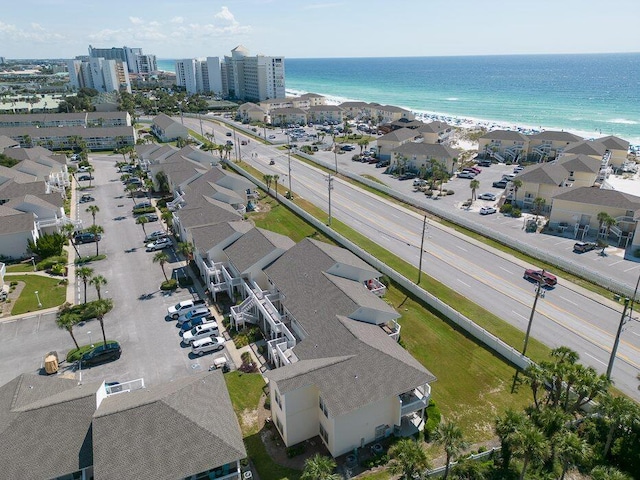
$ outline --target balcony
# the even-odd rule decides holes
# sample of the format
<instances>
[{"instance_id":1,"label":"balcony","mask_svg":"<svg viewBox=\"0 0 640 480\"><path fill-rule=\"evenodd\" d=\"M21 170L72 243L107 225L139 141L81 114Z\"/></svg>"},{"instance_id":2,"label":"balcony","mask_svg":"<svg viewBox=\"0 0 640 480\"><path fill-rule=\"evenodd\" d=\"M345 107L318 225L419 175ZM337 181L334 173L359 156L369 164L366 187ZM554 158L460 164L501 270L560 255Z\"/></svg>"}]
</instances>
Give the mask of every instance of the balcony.
<instances>
[{"instance_id":1,"label":"balcony","mask_svg":"<svg viewBox=\"0 0 640 480\"><path fill-rule=\"evenodd\" d=\"M430 395L430 385L426 384L416 388L412 391L401 394L399 397L401 404L401 416L407 415L425 408L428 406Z\"/></svg>"},{"instance_id":2,"label":"balcony","mask_svg":"<svg viewBox=\"0 0 640 480\"><path fill-rule=\"evenodd\" d=\"M370 279L365 282L365 286L366 286L368 290L379 297L383 296L386 292L386 286L376 279Z\"/></svg>"},{"instance_id":3,"label":"balcony","mask_svg":"<svg viewBox=\"0 0 640 480\"><path fill-rule=\"evenodd\" d=\"M381 325L381 327L385 333L395 340L399 342L401 326L394 320L392 320L386 324Z\"/></svg>"}]
</instances>

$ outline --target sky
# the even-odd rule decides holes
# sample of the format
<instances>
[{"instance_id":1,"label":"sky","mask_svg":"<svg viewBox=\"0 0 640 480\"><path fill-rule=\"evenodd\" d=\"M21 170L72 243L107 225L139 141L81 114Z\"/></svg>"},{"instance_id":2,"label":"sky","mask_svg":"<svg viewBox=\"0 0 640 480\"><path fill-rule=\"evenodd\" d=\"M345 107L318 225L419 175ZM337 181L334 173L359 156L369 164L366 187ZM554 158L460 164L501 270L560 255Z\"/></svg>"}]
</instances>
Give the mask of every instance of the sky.
<instances>
[{"instance_id":1,"label":"sky","mask_svg":"<svg viewBox=\"0 0 640 480\"><path fill-rule=\"evenodd\" d=\"M87 54L88 45L100 48L117 46L140 47L145 53L168 59L228 55L236 45L244 45L250 53L294 58L378 57L572 53L640 52L640 0L405 0L226 0L222 2L213 0L19 0L0 10L0 55L8 59L43 58L69 58Z\"/></svg>"}]
</instances>

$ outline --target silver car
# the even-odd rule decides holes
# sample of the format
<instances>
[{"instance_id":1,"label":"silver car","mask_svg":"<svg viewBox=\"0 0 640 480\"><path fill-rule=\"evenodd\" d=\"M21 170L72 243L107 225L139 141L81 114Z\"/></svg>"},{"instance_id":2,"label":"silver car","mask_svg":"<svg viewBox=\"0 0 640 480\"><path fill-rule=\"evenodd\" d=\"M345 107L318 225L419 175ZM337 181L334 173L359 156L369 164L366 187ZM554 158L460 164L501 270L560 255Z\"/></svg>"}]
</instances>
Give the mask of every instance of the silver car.
<instances>
[{"instance_id":1,"label":"silver car","mask_svg":"<svg viewBox=\"0 0 640 480\"><path fill-rule=\"evenodd\" d=\"M198 340L195 340L192 344L192 353L196 355L201 356L207 353L222 350L224 346L225 341L223 337L206 337Z\"/></svg>"}]
</instances>

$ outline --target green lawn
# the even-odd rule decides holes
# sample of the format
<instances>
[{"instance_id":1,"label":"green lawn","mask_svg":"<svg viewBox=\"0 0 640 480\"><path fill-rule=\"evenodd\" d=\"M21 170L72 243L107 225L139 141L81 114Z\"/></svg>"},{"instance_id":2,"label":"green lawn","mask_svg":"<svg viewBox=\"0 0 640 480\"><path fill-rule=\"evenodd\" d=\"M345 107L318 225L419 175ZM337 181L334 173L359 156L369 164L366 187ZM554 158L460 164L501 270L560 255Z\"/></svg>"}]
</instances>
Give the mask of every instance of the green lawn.
<instances>
[{"instance_id":1,"label":"green lawn","mask_svg":"<svg viewBox=\"0 0 640 480\"><path fill-rule=\"evenodd\" d=\"M25 282L25 286L16 302L10 314L15 315L39 310L38 303L35 293L37 290L43 309L57 306L63 304L66 298L66 285L60 285L61 279L51 278L38 275L12 275L5 278L6 282L15 281L21 281Z\"/></svg>"},{"instance_id":2,"label":"green lawn","mask_svg":"<svg viewBox=\"0 0 640 480\"><path fill-rule=\"evenodd\" d=\"M32 263L18 263L20 264L15 264L6 266L6 272L9 273L34 272L34 268ZM9 279L9 277L6 278Z\"/></svg>"}]
</instances>

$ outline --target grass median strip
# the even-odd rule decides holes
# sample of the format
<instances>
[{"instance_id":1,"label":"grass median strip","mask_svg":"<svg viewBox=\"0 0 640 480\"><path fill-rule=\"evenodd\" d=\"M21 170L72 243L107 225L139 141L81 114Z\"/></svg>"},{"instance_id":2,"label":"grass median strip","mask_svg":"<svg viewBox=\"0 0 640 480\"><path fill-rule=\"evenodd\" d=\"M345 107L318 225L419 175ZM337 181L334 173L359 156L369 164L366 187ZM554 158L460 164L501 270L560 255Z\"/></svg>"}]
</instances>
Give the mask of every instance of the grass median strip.
<instances>
[{"instance_id":1,"label":"grass median strip","mask_svg":"<svg viewBox=\"0 0 640 480\"><path fill-rule=\"evenodd\" d=\"M12 275L6 277L4 281L11 281L24 282L25 285L14 305L11 314L16 315L35 311L60 305L65 301L67 285L61 282L62 278L52 278L39 275ZM39 299L41 306L37 305ZM38 295L34 294L37 290Z\"/></svg>"}]
</instances>

